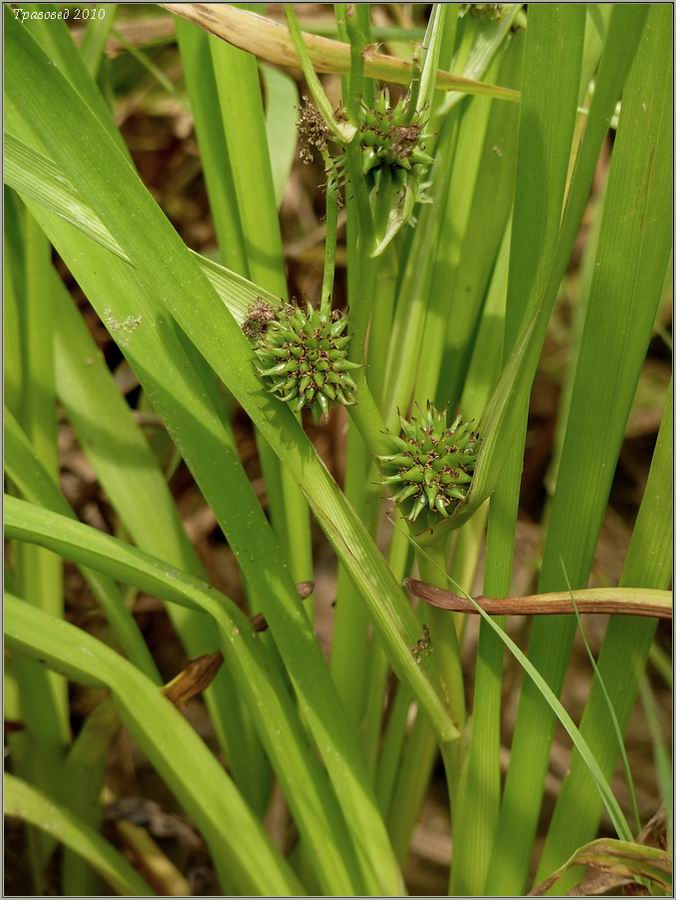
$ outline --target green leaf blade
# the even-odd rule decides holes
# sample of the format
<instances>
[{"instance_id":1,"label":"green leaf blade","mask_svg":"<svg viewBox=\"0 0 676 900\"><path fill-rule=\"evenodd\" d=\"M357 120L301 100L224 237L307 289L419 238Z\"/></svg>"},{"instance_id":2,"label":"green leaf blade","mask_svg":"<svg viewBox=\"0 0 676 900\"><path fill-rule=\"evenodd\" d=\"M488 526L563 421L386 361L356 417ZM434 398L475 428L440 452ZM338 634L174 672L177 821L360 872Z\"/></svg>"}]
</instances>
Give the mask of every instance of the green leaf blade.
<instances>
[{"instance_id":1,"label":"green leaf blade","mask_svg":"<svg viewBox=\"0 0 676 900\"><path fill-rule=\"evenodd\" d=\"M77 816L58 805L24 781L6 772L4 776L3 807L5 816L15 816L43 830L84 858L110 885L118 894L147 896L155 894L146 882L117 850Z\"/></svg>"},{"instance_id":2,"label":"green leaf blade","mask_svg":"<svg viewBox=\"0 0 676 900\"><path fill-rule=\"evenodd\" d=\"M34 658L41 658L70 678L91 686L108 686L123 722L201 830L214 855L221 855L220 862L229 864L233 878L243 891L261 894L299 894L298 883L216 759L172 704L161 696L154 685L132 666L98 641L67 623L32 608L18 599L6 596L6 635L9 646Z\"/></svg>"},{"instance_id":3,"label":"green leaf blade","mask_svg":"<svg viewBox=\"0 0 676 900\"><path fill-rule=\"evenodd\" d=\"M545 591L565 587L559 558L563 559L574 589L585 585L589 573L631 402L650 336L669 253L670 139L669 59L666 54L666 29L659 25L659 8L652 8L623 97L623 109L609 181L592 288L579 355L556 492L549 517L539 589ZM509 810L500 823L513 841L515 828L519 829L521 853L518 859L511 846L509 865L513 875L502 884L506 891L522 889L535 833L554 722L550 712L531 686L525 685L513 743L513 757L505 789L504 810ZM557 693L561 688L576 624L566 619L535 622L531 638L531 660Z\"/></svg>"}]
</instances>

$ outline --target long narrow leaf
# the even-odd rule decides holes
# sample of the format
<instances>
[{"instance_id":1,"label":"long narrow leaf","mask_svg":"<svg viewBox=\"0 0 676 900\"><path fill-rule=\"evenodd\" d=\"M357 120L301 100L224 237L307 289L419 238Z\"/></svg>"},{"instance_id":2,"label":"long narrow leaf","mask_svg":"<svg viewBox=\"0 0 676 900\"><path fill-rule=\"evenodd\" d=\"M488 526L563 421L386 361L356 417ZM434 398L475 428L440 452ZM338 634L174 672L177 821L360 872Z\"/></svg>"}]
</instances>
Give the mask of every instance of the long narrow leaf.
<instances>
[{"instance_id":1,"label":"long narrow leaf","mask_svg":"<svg viewBox=\"0 0 676 900\"><path fill-rule=\"evenodd\" d=\"M601 771L587 744L570 716L545 680L532 663L500 626L467 592L463 592L468 602L472 604L476 611L502 641L529 677L529 683L533 684L538 693L567 732L587 766L596 787L619 837L625 840L631 840L631 833L621 809L606 778ZM455 627L449 616L449 627ZM423 553L425 548L420 548Z\"/></svg>"},{"instance_id":2,"label":"long narrow leaf","mask_svg":"<svg viewBox=\"0 0 676 900\"><path fill-rule=\"evenodd\" d=\"M80 47L80 54L85 65L94 78L97 75L105 52L105 46L115 19L118 4L111 3L95 7L96 14L91 17L86 27Z\"/></svg>"},{"instance_id":3,"label":"long narrow leaf","mask_svg":"<svg viewBox=\"0 0 676 900\"><path fill-rule=\"evenodd\" d=\"M3 807L5 816L15 816L43 830L84 858L119 894L148 896L155 894L145 881L118 851L102 837L71 812L59 806L24 781L6 772L4 778Z\"/></svg>"},{"instance_id":4,"label":"long narrow leaf","mask_svg":"<svg viewBox=\"0 0 676 900\"><path fill-rule=\"evenodd\" d=\"M670 60L665 22L658 6L652 7L623 97L623 107L611 167L594 274L576 372L555 497L550 512L539 585L541 592L565 587L560 567L562 557L574 588L583 587L588 578L630 407L650 336L660 296L670 248L671 133ZM512 760L505 788L499 845L508 837L512 843L508 876L501 886L507 892L522 889L537 823L554 722L549 709L530 684L524 686L512 747ZM537 621L532 630L530 659L556 693L561 689L575 628L574 619Z\"/></svg>"},{"instance_id":5,"label":"long narrow leaf","mask_svg":"<svg viewBox=\"0 0 676 900\"><path fill-rule=\"evenodd\" d=\"M299 97L295 82L284 72L271 66L261 65L261 72L265 89L266 111L266 132L271 163L275 196L278 208L281 204L294 158L297 140L297 124Z\"/></svg>"},{"instance_id":6,"label":"long narrow leaf","mask_svg":"<svg viewBox=\"0 0 676 900\"><path fill-rule=\"evenodd\" d=\"M63 176L52 160L14 135L5 132L5 150L7 163L3 172L5 183L27 198L34 200L43 208L59 216L77 228L86 236L129 263L129 258L117 243L91 207L86 204L72 183ZM275 307L281 303L280 298L238 274L193 251L193 256L223 302L237 321L243 322L252 303L258 296Z\"/></svg>"},{"instance_id":7,"label":"long narrow leaf","mask_svg":"<svg viewBox=\"0 0 676 900\"><path fill-rule=\"evenodd\" d=\"M299 894L298 883L216 759L173 705L159 695L156 687L132 665L97 640L64 621L50 616L7 594L5 598L6 639L10 648L46 662L67 677L90 686L109 688L123 722L202 832L212 852L230 867L231 875L242 891L263 894ZM70 527L83 527L70 522Z\"/></svg>"},{"instance_id":8,"label":"long narrow leaf","mask_svg":"<svg viewBox=\"0 0 676 900\"><path fill-rule=\"evenodd\" d=\"M9 532L43 545L49 544L59 553L80 563L91 563L92 567L118 580L180 605L210 615L218 626L223 650L240 692L246 700L268 753L275 766L290 807L312 854L323 889L328 893L354 893L360 886L350 873L354 870L353 851L335 799L315 757L310 753L292 700L278 673L267 661L263 647L244 616L230 600L202 582L154 558L80 523L67 521L62 517L8 498L7 525Z\"/></svg>"},{"instance_id":9,"label":"long narrow leaf","mask_svg":"<svg viewBox=\"0 0 676 900\"><path fill-rule=\"evenodd\" d=\"M557 243L574 128L585 22L583 8L560 5L532 8L525 39L513 216L510 240L509 273L502 344L502 359L507 361L522 323L546 284ZM500 729L501 679L503 649L495 634L482 621L475 701L476 731L473 736L465 783L467 828L459 837L457 862L452 871L453 892L481 893L487 880L499 878L503 857L511 854L496 836L500 790L499 756L496 750ZM493 597L508 594L511 580L529 394L527 387L519 393L515 391L507 402L512 411L512 432L503 452L505 460L489 509L486 555L485 592ZM487 757L486 744L493 747L492 760Z\"/></svg>"},{"instance_id":10,"label":"long narrow leaf","mask_svg":"<svg viewBox=\"0 0 676 900\"><path fill-rule=\"evenodd\" d=\"M26 499L66 516L75 517L67 502L41 463L26 436L10 412L5 410L4 434L5 438L5 470ZM86 569L82 572L105 612L114 635L132 662L153 681L160 683L159 674L153 659L123 598L114 581Z\"/></svg>"},{"instance_id":11,"label":"long narrow leaf","mask_svg":"<svg viewBox=\"0 0 676 900\"><path fill-rule=\"evenodd\" d=\"M592 182L600 149L608 128L608 124L632 62L648 8L637 4L615 5L604 53L601 62L591 109L570 185L555 254L544 289L529 308L533 312L522 327L515 345L481 421L481 428L484 439L477 467L467 499L449 519L448 527L457 527L469 518L491 493L496 484L505 455L504 446L511 440L517 422L522 415L519 405L511 402L513 397L521 395L533 380L550 316L581 220Z\"/></svg>"},{"instance_id":12,"label":"long narrow leaf","mask_svg":"<svg viewBox=\"0 0 676 900\"><path fill-rule=\"evenodd\" d=\"M185 17L237 47L257 54L268 61L280 65L301 66L287 28L260 15L220 4L160 4L172 12ZM350 69L350 48L343 43L303 32L303 39L316 72L348 73ZM405 85L411 81L414 72L411 63L381 54L370 55L364 62L364 73L368 77ZM510 101L518 100L518 93L509 89L464 78L444 71L439 71L436 83L437 89L460 91L470 94L483 94Z\"/></svg>"},{"instance_id":13,"label":"long narrow leaf","mask_svg":"<svg viewBox=\"0 0 676 900\"><path fill-rule=\"evenodd\" d=\"M123 522L142 546L193 571L200 571L196 555L186 538L160 471L117 392L60 280L52 273L55 301L61 303L59 335L68 348L60 354L62 402L66 405L79 437ZM262 812L269 798L267 780L259 768L263 757L248 717L235 695L226 667L222 668L206 695L215 729L241 789L257 811ZM109 112L100 102L96 86L77 56L64 22L57 20L44 28L40 16L29 26L40 44L51 54L68 80L81 96L87 98L100 123L117 143L120 136ZM190 656L207 653L215 641L209 623L185 610L170 608L170 614ZM84 233L91 233L91 222L98 223L101 232L92 236L101 244L107 231L94 212L86 209L84 224L71 214L73 201L81 214L74 186L56 173L57 194L66 188L66 209L60 209L66 221L74 221ZM199 393L217 398L210 373L186 343L170 356L183 373L190 367L179 363L184 353L192 357L193 366L200 371L192 374ZM123 346L139 317L134 309L116 319L111 303L99 313L112 333ZM114 450L126 443L127 470L121 473ZM105 262L89 259L100 280L110 278ZM102 428L94 412L102 402L106 409L104 417L109 428ZM158 522L150 518L152 511L161 511ZM124 268L123 282L134 277ZM130 299L138 293L137 287L127 293ZM146 497L145 504L138 504L138 497ZM168 376L167 383L176 383L176 379ZM84 256L91 257L91 248Z\"/></svg>"},{"instance_id":14,"label":"long narrow leaf","mask_svg":"<svg viewBox=\"0 0 676 900\"><path fill-rule=\"evenodd\" d=\"M234 189L226 142L221 121L219 103L210 52L208 35L201 29L182 19L176 18L176 31L185 81L190 99L206 187L222 262L235 271L244 272L246 268L246 254L238 211L231 201Z\"/></svg>"},{"instance_id":15,"label":"long narrow leaf","mask_svg":"<svg viewBox=\"0 0 676 900\"><path fill-rule=\"evenodd\" d=\"M9 273L16 286L22 387L17 412L21 425L29 436L37 457L53 478L57 477L58 465L56 400L54 390L53 311L46 290L51 248L35 219L25 209L21 215L16 206L11 205L8 210L15 221L9 232L9 239L22 239L22 249L10 249L9 266L20 264L21 268ZM62 751L70 736L66 682L56 673L41 671L32 661L21 659L12 662L13 676L16 680L18 707L10 706L10 713L24 723L27 732L10 735L9 742L16 772L39 787L57 795L61 785ZM13 548L13 566L17 592L28 602L56 615L64 614L63 563L56 557L39 549L19 545ZM42 891L42 879L51 848L51 840L47 834L29 827L28 836L31 871L36 891Z\"/></svg>"},{"instance_id":16,"label":"long narrow leaf","mask_svg":"<svg viewBox=\"0 0 676 900\"><path fill-rule=\"evenodd\" d=\"M268 146L258 66L254 57L210 36L209 44L221 114L221 121L232 172L232 191L227 201L239 217L246 256L246 273L258 284L282 300L287 298L283 248L274 190L271 157ZM312 577L312 555L309 530L309 516L306 502L286 467L280 466L272 448L258 430L258 448L266 483L273 527L290 563L293 576L298 582Z\"/></svg>"},{"instance_id":17,"label":"long narrow leaf","mask_svg":"<svg viewBox=\"0 0 676 900\"><path fill-rule=\"evenodd\" d=\"M673 419L671 390L668 395L644 495L634 528L621 579L623 585L637 584L666 589L671 581L673 528L672 517ZM602 812L595 795L589 791L589 775L575 752L554 810L535 881L545 877L575 849L594 836ZM616 616L611 618L598 661L599 670L604 679L621 728L626 728L638 688L638 673L644 668L656 628L657 620L638 622ZM613 771L617 754L617 745L611 732L608 711L597 679L594 679L580 727L607 777ZM569 881L565 875L560 887L564 890Z\"/></svg>"},{"instance_id":18,"label":"long narrow leaf","mask_svg":"<svg viewBox=\"0 0 676 900\"><path fill-rule=\"evenodd\" d=\"M305 707L314 710L308 722L324 756L339 798L352 830L366 846L366 856L374 854L382 861L382 834L380 847L372 838L378 831L379 814L369 796L366 777L356 753L356 743L345 722L326 666L281 554L230 441L209 406L179 343L167 343L167 337L175 333L162 328L146 331L140 359L134 340L123 340L121 347L134 366L158 411L163 415L184 459L188 461L198 483L225 529L250 581L256 585L264 613L287 667L297 681L296 689ZM134 277L132 269L91 242L84 244L75 229L59 227L54 217L42 216L43 224L102 315L113 305L116 323L131 315L138 318L140 303L144 322L152 322L156 315ZM365 866L375 878L382 879L382 862ZM241 509L250 510L242 517ZM389 853L386 837L385 854Z\"/></svg>"},{"instance_id":19,"label":"long narrow leaf","mask_svg":"<svg viewBox=\"0 0 676 900\"><path fill-rule=\"evenodd\" d=\"M419 637L418 627L399 585L391 578L384 561L337 491L336 487L290 412L262 394L252 366L249 347L225 308L217 303L192 260L147 193L119 166L112 146L105 179L88 163L88 174L78 182L84 199L94 204L116 239L123 237L120 230L123 222L125 250L144 262L138 272L143 290L170 306L174 314L252 416L280 456L293 471L337 550L348 562L371 607L372 616L384 634L396 669L412 684L444 739L452 737L455 732L433 683L433 660L423 660L418 666L409 649ZM9 91L13 107L22 106L21 120L27 129L38 104L41 115L51 119L48 153L67 171L73 166L75 152L82 164L90 151L86 141L78 141L78 149L71 147L73 131L69 120L76 115L80 134L86 126L99 146L106 138L62 81L52 78L47 94L43 83L39 87L30 73L40 53L28 43L25 34L13 28L14 71L23 72L23 78L13 79ZM339 737L335 710L317 697L315 715L308 719L322 747L327 734L332 734L331 753L340 744L343 759L356 759L344 736ZM274 552L264 551L260 557L269 561L269 568L251 565L247 574L252 578L280 580L283 570ZM392 869L382 867L387 851L382 836L375 841L372 820L365 853L378 859L379 872L395 881ZM304 659L298 648L298 633L294 628L285 660L290 669L298 670ZM273 602L266 614L274 633L273 614L278 619L280 635L288 625ZM317 690L319 683L301 679L303 691ZM241 549L244 561L251 561L250 539ZM355 794L339 791L341 802L348 805ZM267 586L259 592L273 597L280 594ZM338 775L330 755L327 760L335 779ZM232 523L232 505L222 512ZM292 582L280 592L288 598ZM130 203L134 204L135 216L129 217ZM227 359L223 355L223 346L230 347ZM171 271L167 270L166 261L171 260ZM362 805L360 819L367 811Z\"/></svg>"}]
</instances>

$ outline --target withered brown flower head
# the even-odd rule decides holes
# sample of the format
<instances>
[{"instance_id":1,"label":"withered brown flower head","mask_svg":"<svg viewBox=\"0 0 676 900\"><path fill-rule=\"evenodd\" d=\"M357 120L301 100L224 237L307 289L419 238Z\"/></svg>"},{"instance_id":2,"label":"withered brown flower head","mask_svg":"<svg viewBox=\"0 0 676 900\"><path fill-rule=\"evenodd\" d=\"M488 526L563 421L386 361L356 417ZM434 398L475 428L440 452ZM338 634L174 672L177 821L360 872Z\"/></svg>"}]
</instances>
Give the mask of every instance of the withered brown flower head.
<instances>
[{"instance_id":1,"label":"withered brown flower head","mask_svg":"<svg viewBox=\"0 0 676 900\"><path fill-rule=\"evenodd\" d=\"M254 340L265 334L269 326L276 319L277 314L273 307L260 296L258 296L249 307L247 311L247 315L242 325L242 331L248 338Z\"/></svg>"},{"instance_id":2,"label":"withered brown flower head","mask_svg":"<svg viewBox=\"0 0 676 900\"><path fill-rule=\"evenodd\" d=\"M314 150L322 151L326 150L329 131L320 113L306 95L302 99L303 104L300 108L297 125L300 142L300 157L302 162L306 164L311 163Z\"/></svg>"}]
</instances>

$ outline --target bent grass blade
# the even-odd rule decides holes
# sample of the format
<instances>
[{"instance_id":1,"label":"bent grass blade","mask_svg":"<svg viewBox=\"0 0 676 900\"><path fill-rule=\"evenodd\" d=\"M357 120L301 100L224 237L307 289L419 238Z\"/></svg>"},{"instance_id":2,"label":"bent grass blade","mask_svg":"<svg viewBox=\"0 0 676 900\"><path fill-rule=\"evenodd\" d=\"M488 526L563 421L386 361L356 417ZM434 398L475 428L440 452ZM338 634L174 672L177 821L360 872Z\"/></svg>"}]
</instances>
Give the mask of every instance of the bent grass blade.
<instances>
[{"instance_id":1,"label":"bent grass blade","mask_svg":"<svg viewBox=\"0 0 676 900\"><path fill-rule=\"evenodd\" d=\"M171 12L186 18L241 49L249 51L274 64L300 68L300 61L287 28L263 16L231 6L219 4L159 4ZM309 54L310 61L317 72L349 73L350 69L350 47L340 42L302 31L302 37ZM412 63L378 53L369 53L364 60L364 74L370 78L406 85L410 83L414 75ZM519 92L440 71L437 77L437 89L463 92L467 94L481 94L512 102L519 101Z\"/></svg>"},{"instance_id":2,"label":"bent grass blade","mask_svg":"<svg viewBox=\"0 0 676 900\"><path fill-rule=\"evenodd\" d=\"M57 804L26 782L9 773L4 773L3 810L5 816L15 816L46 832L84 858L108 883L119 894L125 896L136 895L147 896L155 893L118 850L77 816Z\"/></svg>"},{"instance_id":3,"label":"bent grass blade","mask_svg":"<svg viewBox=\"0 0 676 900\"><path fill-rule=\"evenodd\" d=\"M201 831L214 856L220 855L242 891L263 894L294 894L303 893L298 882L216 759L171 702L160 695L157 687L133 666L99 641L66 622L43 613L11 595L5 595L6 643L15 651L43 661L67 677L89 686L109 688L122 721ZM79 525L65 520L71 527Z\"/></svg>"},{"instance_id":4,"label":"bent grass blade","mask_svg":"<svg viewBox=\"0 0 676 900\"><path fill-rule=\"evenodd\" d=\"M312 854L320 881L327 892L354 892L361 887L350 874L354 869L354 852L337 804L318 762L309 749L292 699L277 670L266 658L264 646L256 636L245 616L232 601L204 582L112 537L43 509L8 498L7 530L39 544L51 543L57 553L80 563L91 562L91 567L114 579L200 613L207 613L218 627L222 649L240 695L244 698L282 785L292 812Z\"/></svg>"}]
</instances>

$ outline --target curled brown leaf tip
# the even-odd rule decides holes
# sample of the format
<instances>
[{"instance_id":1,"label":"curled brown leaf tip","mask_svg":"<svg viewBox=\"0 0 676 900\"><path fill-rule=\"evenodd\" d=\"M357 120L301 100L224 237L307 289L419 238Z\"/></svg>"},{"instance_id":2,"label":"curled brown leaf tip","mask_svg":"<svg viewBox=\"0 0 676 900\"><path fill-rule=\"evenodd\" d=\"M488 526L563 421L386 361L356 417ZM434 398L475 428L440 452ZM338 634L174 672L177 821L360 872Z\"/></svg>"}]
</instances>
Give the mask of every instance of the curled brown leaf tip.
<instances>
[{"instance_id":1,"label":"curled brown leaf tip","mask_svg":"<svg viewBox=\"0 0 676 900\"><path fill-rule=\"evenodd\" d=\"M223 654L219 651L211 654L207 654L190 661L183 670L162 689L162 693L176 706L181 707L185 705L195 696L205 691L214 679L223 662Z\"/></svg>"}]
</instances>

